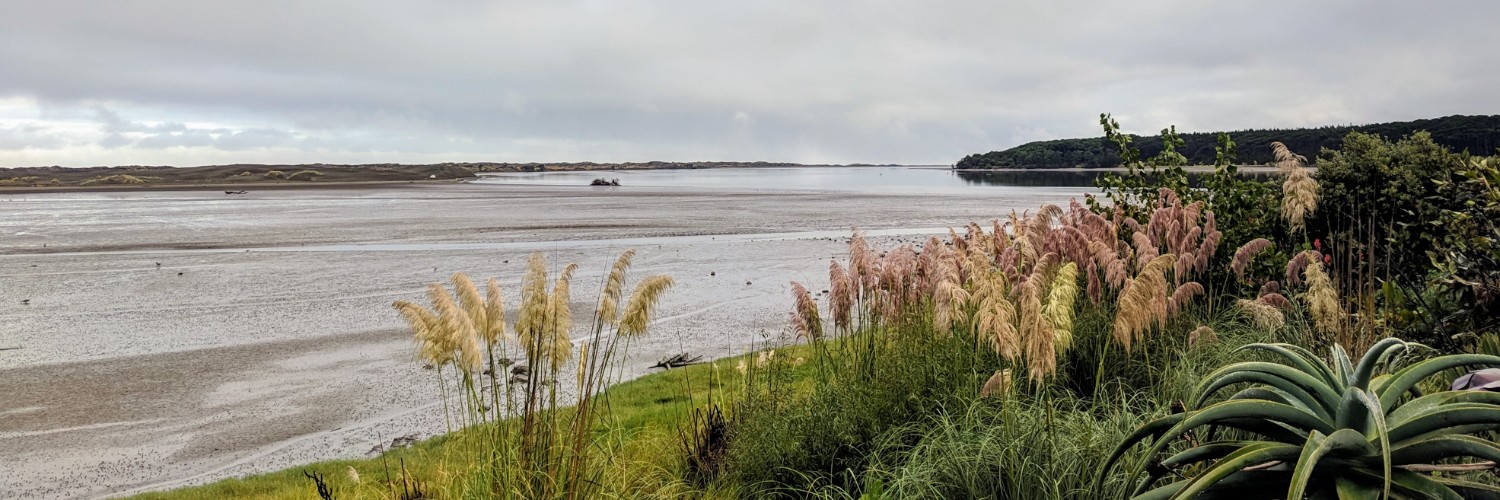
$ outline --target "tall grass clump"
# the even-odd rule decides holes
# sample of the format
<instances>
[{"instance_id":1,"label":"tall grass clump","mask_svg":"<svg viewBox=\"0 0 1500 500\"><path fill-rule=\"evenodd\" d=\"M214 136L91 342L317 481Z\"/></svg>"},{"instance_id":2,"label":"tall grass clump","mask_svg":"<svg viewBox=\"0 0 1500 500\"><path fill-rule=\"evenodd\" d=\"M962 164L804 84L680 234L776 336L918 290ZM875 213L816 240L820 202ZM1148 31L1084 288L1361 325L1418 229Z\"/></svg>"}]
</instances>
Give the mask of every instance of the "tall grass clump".
<instances>
[{"instance_id":1,"label":"tall grass clump","mask_svg":"<svg viewBox=\"0 0 1500 500\"><path fill-rule=\"evenodd\" d=\"M591 320L575 351L571 290L577 264L568 264L551 280L544 257L533 253L523 278L515 322L508 325L499 281L489 278L483 291L463 273L452 276L453 293L441 284L432 284L428 291L431 308L400 300L394 305L412 328L419 360L436 368L445 417L449 424L464 427L462 448L473 455L473 470L459 471L449 489L454 496L490 498L587 498L604 492L612 464L607 398L605 390L626 353L622 341L646 334L658 301L673 283L665 274L644 279L625 300L626 274L634 255L634 250L621 254L606 277ZM559 381L571 377L577 388L570 394L560 394ZM514 365L511 356L520 356L526 363Z\"/></svg>"},{"instance_id":2,"label":"tall grass clump","mask_svg":"<svg viewBox=\"0 0 1500 500\"><path fill-rule=\"evenodd\" d=\"M1022 384L1027 398L1046 398L1060 377L1076 387L1078 378L1088 378L1094 386L1077 394L1097 395L1112 357L1170 359L1177 352L1152 335L1183 315L1205 290L1194 278L1207 270L1220 238L1213 216L1200 202L1185 203L1170 190L1160 190L1141 222L1118 211L1105 216L1074 201L1067 210L1051 205L992 224L990 230L975 223L921 245L877 250L857 231L850 240L848 262L829 265L830 292L823 310L802 283L794 283L791 329L796 339L811 343L818 381L804 391L776 391L774 367L749 386L740 426L730 444L730 469L737 479L768 495L826 488L857 492L878 443L889 450L917 443L884 439L898 428L967 409L981 393L991 398L1016 394ZM1074 360L1084 346L1094 364L1082 370ZM824 316L832 319L832 330L824 328Z\"/></svg>"}]
</instances>

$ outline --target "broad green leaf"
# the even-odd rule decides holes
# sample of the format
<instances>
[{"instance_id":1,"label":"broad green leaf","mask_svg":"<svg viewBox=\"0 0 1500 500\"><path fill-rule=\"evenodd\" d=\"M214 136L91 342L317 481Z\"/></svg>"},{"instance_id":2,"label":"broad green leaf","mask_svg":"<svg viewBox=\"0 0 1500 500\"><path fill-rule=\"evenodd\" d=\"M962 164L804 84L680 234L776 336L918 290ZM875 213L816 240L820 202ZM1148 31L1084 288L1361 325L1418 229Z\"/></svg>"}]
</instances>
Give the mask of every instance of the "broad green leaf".
<instances>
[{"instance_id":1,"label":"broad green leaf","mask_svg":"<svg viewBox=\"0 0 1500 500\"><path fill-rule=\"evenodd\" d=\"M1390 356L1401 352L1407 349L1407 344L1400 339L1392 337L1381 340L1371 347L1362 358L1355 370L1352 385L1361 389L1368 389L1370 381L1378 367Z\"/></svg>"},{"instance_id":2,"label":"broad green leaf","mask_svg":"<svg viewBox=\"0 0 1500 500\"><path fill-rule=\"evenodd\" d=\"M1331 420L1331 408L1327 407L1325 401L1310 393L1299 383L1281 375L1255 370L1240 370L1212 375L1200 389L1199 396L1194 402L1193 407L1201 407L1217 391L1225 387L1244 382L1254 382L1262 384L1266 387L1285 392L1301 404L1296 404L1326 420ZM1291 370L1281 365L1272 365L1277 366Z\"/></svg>"},{"instance_id":3,"label":"broad green leaf","mask_svg":"<svg viewBox=\"0 0 1500 500\"><path fill-rule=\"evenodd\" d=\"M1266 362L1240 362L1223 367L1208 375L1200 386L1195 407L1201 406L1213 392L1229 384L1220 382L1221 378L1234 377L1238 374L1258 373L1272 376L1255 380L1275 386L1299 397L1304 393L1315 397L1308 400L1310 406L1315 402L1329 412L1334 411L1341 395L1341 389L1337 390L1312 375L1285 365ZM1288 383L1273 383L1276 378L1284 380ZM1301 389L1300 391L1288 390L1289 386ZM1251 380L1235 378L1241 382Z\"/></svg>"},{"instance_id":4,"label":"broad green leaf","mask_svg":"<svg viewBox=\"0 0 1500 500\"><path fill-rule=\"evenodd\" d=\"M1242 448L1220 460L1212 467L1199 474L1188 484L1174 494L1171 498L1192 498L1229 476L1241 472L1246 467L1274 460L1288 461L1294 459L1300 451L1300 447L1279 443L1257 443Z\"/></svg>"},{"instance_id":5,"label":"broad green leaf","mask_svg":"<svg viewBox=\"0 0 1500 500\"><path fill-rule=\"evenodd\" d=\"M1443 405L1472 403L1491 404L1500 405L1500 392L1480 391L1443 391L1413 399L1404 403L1388 413L1387 420L1392 426L1399 425L1412 418L1434 410Z\"/></svg>"},{"instance_id":6,"label":"broad green leaf","mask_svg":"<svg viewBox=\"0 0 1500 500\"><path fill-rule=\"evenodd\" d=\"M1338 385L1334 388L1341 392L1351 384L1354 372L1348 353L1342 346L1335 344L1331 349L1332 360L1338 376Z\"/></svg>"},{"instance_id":7,"label":"broad green leaf","mask_svg":"<svg viewBox=\"0 0 1500 500\"><path fill-rule=\"evenodd\" d=\"M1400 464L1426 464L1449 458L1470 457L1500 462L1500 446L1490 440L1468 435L1447 435L1426 438L1396 447L1391 451L1392 462Z\"/></svg>"},{"instance_id":8,"label":"broad green leaf","mask_svg":"<svg viewBox=\"0 0 1500 500\"><path fill-rule=\"evenodd\" d=\"M1286 498L1302 498L1317 466L1324 455L1347 456L1360 456L1372 454L1376 451L1368 442L1363 434L1351 429L1339 429L1331 435L1326 436L1316 431L1311 432L1296 464Z\"/></svg>"},{"instance_id":9,"label":"broad green leaf","mask_svg":"<svg viewBox=\"0 0 1500 500\"><path fill-rule=\"evenodd\" d=\"M1338 385L1334 374L1320 358L1304 348L1293 344L1281 343L1252 343L1236 349L1235 353L1242 350L1262 350L1279 355L1300 370L1318 376L1330 387Z\"/></svg>"},{"instance_id":10,"label":"broad green leaf","mask_svg":"<svg viewBox=\"0 0 1500 500\"><path fill-rule=\"evenodd\" d=\"M1428 498L1446 500L1464 500L1464 497L1442 483L1422 474L1404 470L1398 470L1388 475L1390 481L1405 490L1409 495L1413 493L1423 495Z\"/></svg>"},{"instance_id":11,"label":"broad green leaf","mask_svg":"<svg viewBox=\"0 0 1500 500\"><path fill-rule=\"evenodd\" d=\"M1466 434L1483 430L1500 429L1500 409L1494 405L1480 404L1450 404L1416 416L1389 430L1390 442L1404 445L1410 439L1432 433L1455 434Z\"/></svg>"}]
</instances>

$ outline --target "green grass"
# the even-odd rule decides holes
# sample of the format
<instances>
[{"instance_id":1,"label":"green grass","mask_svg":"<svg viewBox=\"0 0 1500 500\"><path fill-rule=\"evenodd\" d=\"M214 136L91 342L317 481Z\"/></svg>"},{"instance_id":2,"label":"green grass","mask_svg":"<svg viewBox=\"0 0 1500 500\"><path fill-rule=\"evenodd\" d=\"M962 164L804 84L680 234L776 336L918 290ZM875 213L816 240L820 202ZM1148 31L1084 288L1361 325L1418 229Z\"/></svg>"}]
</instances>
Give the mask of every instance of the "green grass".
<instances>
[{"instance_id":1,"label":"green grass","mask_svg":"<svg viewBox=\"0 0 1500 500\"><path fill-rule=\"evenodd\" d=\"M681 481L683 460L678 433L691 408L704 405L711 395L717 400L743 391L744 378L735 366L742 360L753 364L753 354L655 373L621 383L607 389L607 416L597 430L611 448L605 490L620 496L734 496L732 485L716 485L702 492ZM320 462L286 470L131 497L142 500L173 500L233 498L266 499L302 499L317 498L313 482L302 475L304 470L324 475L336 498L398 498L401 488L400 464L404 462L410 477L422 482L424 490L444 498L467 496L463 484L481 468L480 454L474 448L475 428L425 440L407 448L391 450L376 458ZM803 365L790 371L801 387L810 382L813 366ZM806 356L806 346L781 349L782 356ZM354 485L346 472L351 467L358 472L362 483Z\"/></svg>"}]
</instances>

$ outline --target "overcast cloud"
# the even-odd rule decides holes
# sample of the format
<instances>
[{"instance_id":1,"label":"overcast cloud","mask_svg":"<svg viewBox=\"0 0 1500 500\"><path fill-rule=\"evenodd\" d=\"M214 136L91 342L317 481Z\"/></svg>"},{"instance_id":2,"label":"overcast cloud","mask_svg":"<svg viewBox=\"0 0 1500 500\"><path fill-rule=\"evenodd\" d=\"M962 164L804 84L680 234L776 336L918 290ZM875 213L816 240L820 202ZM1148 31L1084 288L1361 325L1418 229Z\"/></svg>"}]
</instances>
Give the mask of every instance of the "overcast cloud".
<instances>
[{"instance_id":1,"label":"overcast cloud","mask_svg":"<svg viewBox=\"0 0 1500 500\"><path fill-rule=\"evenodd\" d=\"M1183 130L1292 127L1500 113L1500 2L1482 0L1433 2L1359 1L1290 2L1120 1L784 1L396 2L0 1L0 166L156 164L192 165L237 162L333 162L746 160L947 164L968 153L1003 148L1032 140L1098 135L1097 113L1112 111L1129 131L1151 132L1173 123Z\"/></svg>"}]
</instances>

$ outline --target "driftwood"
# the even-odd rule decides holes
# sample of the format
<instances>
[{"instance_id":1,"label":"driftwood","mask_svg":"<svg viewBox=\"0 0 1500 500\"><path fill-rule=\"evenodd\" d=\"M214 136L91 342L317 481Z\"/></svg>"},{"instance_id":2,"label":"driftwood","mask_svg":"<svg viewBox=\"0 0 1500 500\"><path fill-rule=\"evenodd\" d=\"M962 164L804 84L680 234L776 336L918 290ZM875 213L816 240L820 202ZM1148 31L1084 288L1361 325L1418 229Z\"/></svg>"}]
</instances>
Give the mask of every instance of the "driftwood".
<instances>
[{"instance_id":1,"label":"driftwood","mask_svg":"<svg viewBox=\"0 0 1500 500\"><path fill-rule=\"evenodd\" d=\"M687 353L681 353L663 359L650 368L660 368L669 369L681 367L699 363L703 356L692 356Z\"/></svg>"},{"instance_id":2,"label":"driftwood","mask_svg":"<svg viewBox=\"0 0 1500 500\"><path fill-rule=\"evenodd\" d=\"M247 194L247 191L243 190L235 191L231 191L227 190L223 192L227 195L230 195Z\"/></svg>"}]
</instances>

